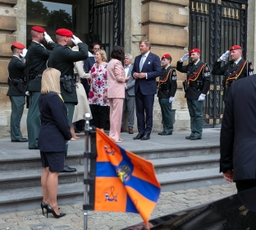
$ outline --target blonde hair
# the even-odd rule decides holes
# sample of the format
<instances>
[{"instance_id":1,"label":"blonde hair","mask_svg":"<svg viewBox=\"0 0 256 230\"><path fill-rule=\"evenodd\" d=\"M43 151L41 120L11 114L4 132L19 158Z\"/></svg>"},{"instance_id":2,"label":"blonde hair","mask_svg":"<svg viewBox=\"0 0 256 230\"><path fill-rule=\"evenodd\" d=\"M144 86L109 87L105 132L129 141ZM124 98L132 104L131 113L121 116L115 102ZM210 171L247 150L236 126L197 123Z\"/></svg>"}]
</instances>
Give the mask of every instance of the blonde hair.
<instances>
[{"instance_id":1,"label":"blonde hair","mask_svg":"<svg viewBox=\"0 0 256 230\"><path fill-rule=\"evenodd\" d=\"M101 55L103 63L104 62L108 61L107 60L107 57L106 52L102 49L100 49L96 52L99 52L100 56Z\"/></svg>"},{"instance_id":2,"label":"blonde hair","mask_svg":"<svg viewBox=\"0 0 256 230\"><path fill-rule=\"evenodd\" d=\"M58 70L54 68L48 68L43 72L41 86L41 94L46 94L50 92L54 92L58 94L60 94L60 78L61 72Z\"/></svg>"}]
</instances>

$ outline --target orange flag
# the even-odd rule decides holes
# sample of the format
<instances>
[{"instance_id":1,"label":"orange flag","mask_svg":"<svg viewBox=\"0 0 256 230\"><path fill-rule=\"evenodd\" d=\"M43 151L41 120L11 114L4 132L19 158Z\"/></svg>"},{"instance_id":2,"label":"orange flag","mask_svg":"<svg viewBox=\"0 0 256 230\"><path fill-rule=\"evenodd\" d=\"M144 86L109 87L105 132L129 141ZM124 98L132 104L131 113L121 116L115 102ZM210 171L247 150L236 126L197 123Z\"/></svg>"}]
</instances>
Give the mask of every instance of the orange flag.
<instances>
[{"instance_id":1,"label":"orange flag","mask_svg":"<svg viewBox=\"0 0 256 230\"><path fill-rule=\"evenodd\" d=\"M96 161L95 195L94 210L99 211L130 212L139 213L144 221L147 227L149 218L155 206L160 194L160 185L156 178L153 164L151 162L144 159L129 151L123 149L114 142L104 133L98 129L96 131L96 146L98 155Z\"/></svg>"}]
</instances>

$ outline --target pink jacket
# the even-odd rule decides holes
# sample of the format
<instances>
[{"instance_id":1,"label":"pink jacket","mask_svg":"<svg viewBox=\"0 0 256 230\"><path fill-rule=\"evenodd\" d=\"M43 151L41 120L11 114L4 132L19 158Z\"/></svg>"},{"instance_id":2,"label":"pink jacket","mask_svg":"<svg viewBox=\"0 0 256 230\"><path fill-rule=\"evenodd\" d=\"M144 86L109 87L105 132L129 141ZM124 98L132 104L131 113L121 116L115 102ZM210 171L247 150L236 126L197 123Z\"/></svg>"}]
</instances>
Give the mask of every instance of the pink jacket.
<instances>
[{"instance_id":1,"label":"pink jacket","mask_svg":"<svg viewBox=\"0 0 256 230\"><path fill-rule=\"evenodd\" d=\"M108 78L107 82L108 90L108 98L125 98L125 72L123 67L121 61L120 61L116 59L111 59L107 67Z\"/></svg>"}]
</instances>

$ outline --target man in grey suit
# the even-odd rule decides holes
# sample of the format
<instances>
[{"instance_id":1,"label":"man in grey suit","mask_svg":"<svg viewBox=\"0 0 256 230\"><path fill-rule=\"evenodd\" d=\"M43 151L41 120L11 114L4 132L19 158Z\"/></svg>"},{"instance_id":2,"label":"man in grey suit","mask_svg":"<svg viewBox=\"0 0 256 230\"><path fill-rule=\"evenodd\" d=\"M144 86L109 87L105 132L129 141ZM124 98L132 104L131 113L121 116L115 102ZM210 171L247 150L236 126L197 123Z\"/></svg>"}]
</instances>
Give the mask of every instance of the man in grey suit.
<instances>
[{"instance_id":1,"label":"man in grey suit","mask_svg":"<svg viewBox=\"0 0 256 230\"><path fill-rule=\"evenodd\" d=\"M130 77L130 78L126 84L125 97L123 105L123 116L122 123L124 123L124 119L125 113L127 110L128 118L128 132L129 134L133 134L134 117L134 113L135 95L134 87L135 85L135 80L132 75L133 64L132 63L132 55L128 53L126 55L125 53L124 64L124 68L126 76L126 77Z\"/></svg>"}]
</instances>

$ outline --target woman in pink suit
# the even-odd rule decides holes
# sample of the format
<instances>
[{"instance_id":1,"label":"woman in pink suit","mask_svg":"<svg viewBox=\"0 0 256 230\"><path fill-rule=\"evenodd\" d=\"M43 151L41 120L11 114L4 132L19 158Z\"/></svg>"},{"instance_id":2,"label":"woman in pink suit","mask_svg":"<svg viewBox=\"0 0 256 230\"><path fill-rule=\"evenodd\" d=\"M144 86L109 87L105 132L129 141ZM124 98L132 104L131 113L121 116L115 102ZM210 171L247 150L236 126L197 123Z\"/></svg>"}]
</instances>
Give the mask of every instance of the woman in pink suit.
<instances>
[{"instance_id":1,"label":"woman in pink suit","mask_svg":"<svg viewBox=\"0 0 256 230\"><path fill-rule=\"evenodd\" d=\"M107 87L108 85L108 97L110 105L110 126L109 137L113 139L116 142L122 142L122 139L120 137L121 127L122 121L122 117L123 101L125 97L125 83L130 79L125 77L125 72L121 61L124 59L124 51L123 47L119 46L115 46L112 51L111 54L111 58L112 58L108 64L107 68L108 78Z\"/></svg>"}]
</instances>

